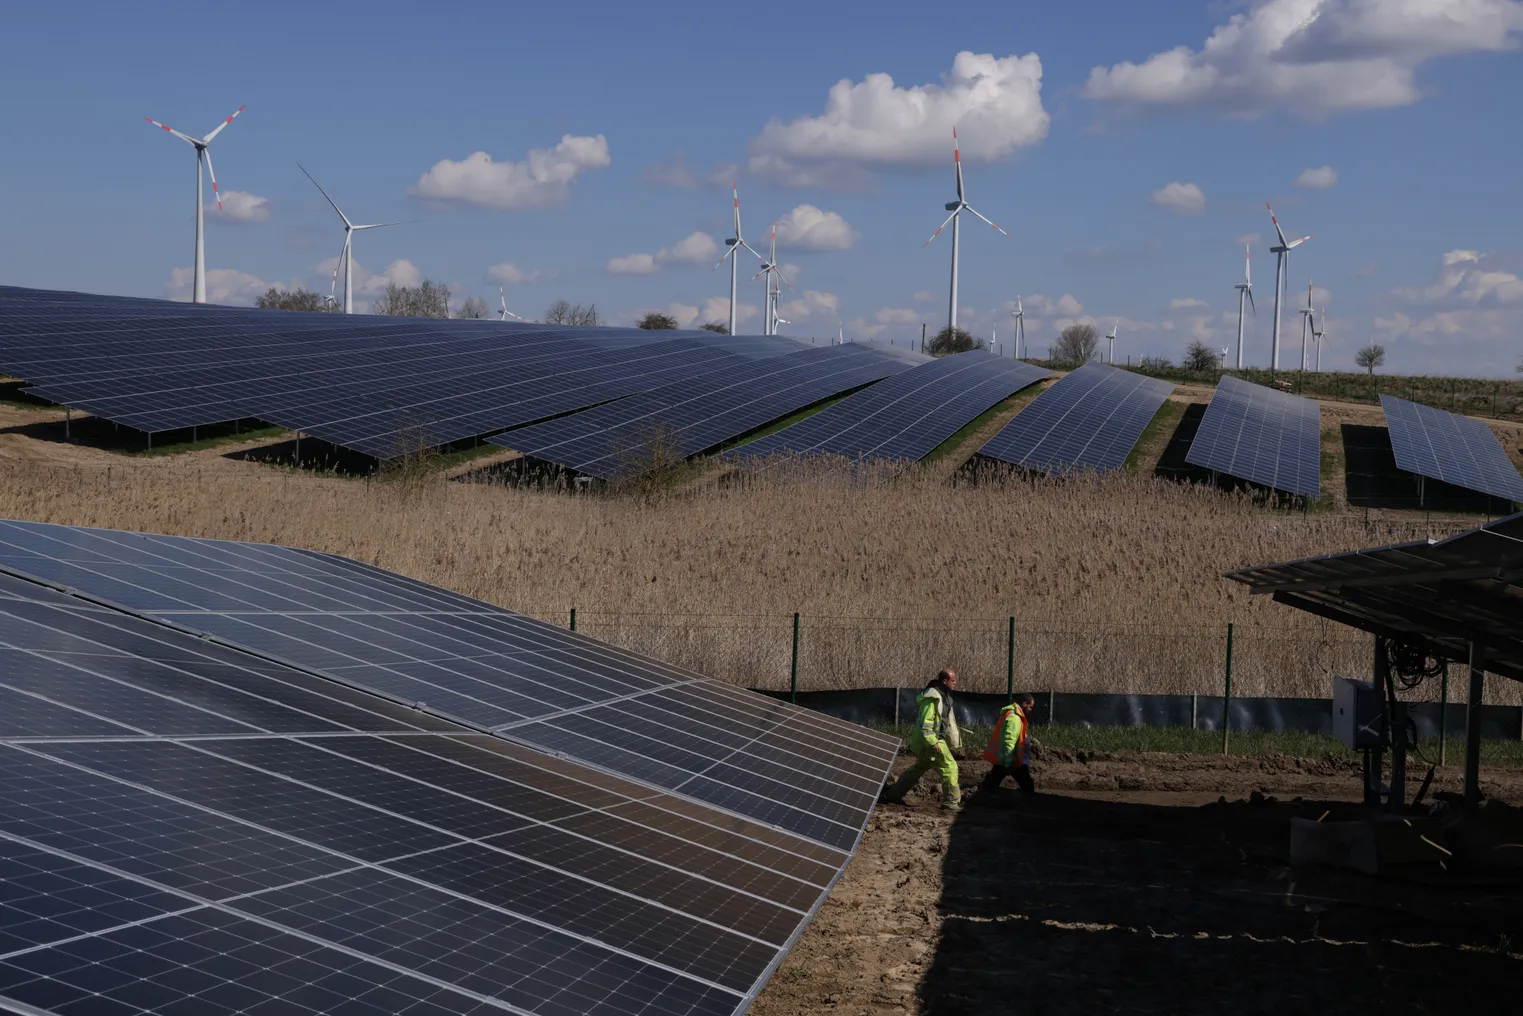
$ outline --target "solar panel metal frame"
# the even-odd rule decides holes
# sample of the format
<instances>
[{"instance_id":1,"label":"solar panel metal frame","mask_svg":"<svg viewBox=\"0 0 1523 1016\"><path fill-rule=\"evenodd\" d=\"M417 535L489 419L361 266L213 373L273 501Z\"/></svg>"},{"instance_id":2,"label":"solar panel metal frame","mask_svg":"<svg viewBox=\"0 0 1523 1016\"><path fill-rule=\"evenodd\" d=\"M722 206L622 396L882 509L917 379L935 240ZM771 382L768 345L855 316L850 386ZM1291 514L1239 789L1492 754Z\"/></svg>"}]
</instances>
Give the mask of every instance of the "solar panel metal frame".
<instances>
[{"instance_id":1,"label":"solar panel metal frame","mask_svg":"<svg viewBox=\"0 0 1523 1016\"><path fill-rule=\"evenodd\" d=\"M1191 464L1279 490L1312 498L1320 497L1320 404L1314 400L1243 381L1230 375L1222 376L1185 458Z\"/></svg>"},{"instance_id":2,"label":"solar panel metal frame","mask_svg":"<svg viewBox=\"0 0 1523 1016\"><path fill-rule=\"evenodd\" d=\"M1387 422L1397 466L1407 472L1514 502L1523 502L1523 479L1493 431L1482 421L1382 393L1379 400Z\"/></svg>"}]
</instances>

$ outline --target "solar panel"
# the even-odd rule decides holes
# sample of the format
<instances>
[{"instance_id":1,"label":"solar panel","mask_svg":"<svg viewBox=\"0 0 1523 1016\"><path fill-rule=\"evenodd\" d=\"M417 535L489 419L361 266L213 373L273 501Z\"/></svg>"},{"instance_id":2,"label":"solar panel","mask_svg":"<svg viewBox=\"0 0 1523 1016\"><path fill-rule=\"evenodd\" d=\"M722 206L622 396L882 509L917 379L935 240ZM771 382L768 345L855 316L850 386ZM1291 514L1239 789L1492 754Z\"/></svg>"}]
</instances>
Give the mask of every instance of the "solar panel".
<instances>
[{"instance_id":1,"label":"solar panel","mask_svg":"<svg viewBox=\"0 0 1523 1016\"><path fill-rule=\"evenodd\" d=\"M1191 464L1290 493L1316 498L1320 495L1320 409L1317 401L1246 382L1231 376L1222 376L1185 459Z\"/></svg>"},{"instance_id":2,"label":"solar panel","mask_svg":"<svg viewBox=\"0 0 1523 1016\"><path fill-rule=\"evenodd\" d=\"M909 369L908 363L860 346L838 344L710 372L703 378L659 388L579 413L494 437L491 441L539 460L558 464L585 474L609 478L639 474L655 467L658 453L684 459L836 394Z\"/></svg>"},{"instance_id":3,"label":"solar panel","mask_svg":"<svg viewBox=\"0 0 1523 1016\"><path fill-rule=\"evenodd\" d=\"M795 424L733 450L731 458L759 466L772 456L795 454L823 454L891 461L915 461L925 456L988 409L1018 391L1050 375L1047 371L1018 361L1006 360L976 350L923 363L853 395Z\"/></svg>"},{"instance_id":4,"label":"solar panel","mask_svg":"<svg viewBox=\"0 0 1523 1016\"><path fill-rule=\"evenodd\" d=\"M840 875L852 849L744 816L734 795L717 806L686 790L674 794L605 766L553 754L193 633L190 610L147 616L9 573L56 571L74 581L113 571L112 593L161 577L170 583L157 605L197 587L218 603L236 596L253 615L278 604L312 617L360 607L360 616L493 613L477 601L339 558L272 547L7 523L0 576L0 872L8 913L0 928L0 1009L129 1013L311 1011L374 1013L741 1013ZM821 801L854 799L836 765L882 773L894 750L891 740L699 678L684 685L687 705L666 713L657 698L630 697L621 727L632 732L658 725L666 739L721 757L745 743L747 771L777 777L790 770ZM793 753L815 742L828 753L824 763ZM605 646L578 640L589 660Z\"/></svg>"},{"instance_id":5,"label":"solar panel","mask_svg":"<svg viewBox=\"0 0 1523 1016\"><path fill-rule=\"evenodd\" d=\"M979 455L1023 467L1058 473L1076 470L1112 470L1121 468L1134 445L1175 386L1171 383L1090 361L1066 375L1029 404L979 450Z\"/></svg>"},{"instance_id":6,"label":"solar panel","mask_svg":"<svg viewBox=\"0 0 1523 1016\"><path fill-rule=\"evenodd\" d=\"M1408 472L1515 502L1523 501L1523 479L1492 430L1481 420L1452 413L1387 395L1381 395L1380 400L1387 422L1397 466Z\"/></svg>"}]
</instances>

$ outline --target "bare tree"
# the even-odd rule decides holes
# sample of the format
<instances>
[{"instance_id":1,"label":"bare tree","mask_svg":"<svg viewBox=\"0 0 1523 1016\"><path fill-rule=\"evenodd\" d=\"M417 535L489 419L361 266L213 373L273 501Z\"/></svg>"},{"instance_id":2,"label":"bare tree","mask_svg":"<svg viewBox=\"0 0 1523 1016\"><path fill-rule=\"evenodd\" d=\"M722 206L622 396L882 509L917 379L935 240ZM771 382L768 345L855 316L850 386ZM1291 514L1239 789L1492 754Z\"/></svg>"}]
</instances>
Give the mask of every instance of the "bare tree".
<instances>
[{"instance_id":1,"label":"bare tree","mask_svg":"<svg viewBox=\"0 0 1523 1016\"><path fill-rule=\"evenodd\" d=\"M380 300L372 308L372 313L397 316L444 318L449 316L449 304L450 292L446 284L425 279L418 287L405 287L389 284Z\"/></svg>"},{"instance_id":2,"label":"bare tree","mask_svg":"<svg viewBox=\"0 0 1523 1016\"><path fill-rule=\"evenodd\" d=\"M1171 359L1165 356L1155 355L1145 355L1140 358L1139 367L1143 370L1165 370L1173 367Z\"/></svg>"},{"instance_id":3,"label":"bare tree","mask_svg":"<svg viewBox=\"0 0 1523 1016\"><path fill-rule=\"evenodd\" d=\"M1386 352L1384 347L1375 343L1371 343L1357 351L1355 358L1356 365L1367 369L1368 373L1372 376L1374 369L1384 365Z\"/></svg>"},{"instance_id":4,"label":"bare tree","mask_svg":"<svg viewBox=\"0 0 1523 1016\"><path fill-rule=\"evenodd\" d=\"M483 319L487 317L487 309L485 301L479 297L471 297L465 300L455 315L457 318L468 319Z\"/></svg>"},{"instance_id":5,"label":"bare tree","mask_svg":"<svg viewBox=\"0 0 1523 1016\"><path fill-rule=\"evenodd\" d=\"M551 324L567 324L572 307L569 301L562 299L558 299L545 312L544 322Z\"/></svg>"},{"instance_id":6,"label":"bare tree","mask_svg":"<svg viewBox=\"0 0 1523 1016\"><path fill-rule=\"evenodd\" d=\"M1183 364L1186 369L1195 372L1202 373L1215 370L1219 366L1220 353L1217 349L1209 346L1197 339L1191 342L1186 351Z\"/></svg>"},{"instance_id":7,"label":"bare tree","mask_svg":"<svg viewBox=\"0 0 1523 1016\"><path fill-rule=\"evenodd\" d=\"M596 326L602 323L595 304L572 304L566 300L562 299L554 302L547 311L545 318L545 323L585 326Z\"/></svg>"},{"instance_id":8,"label":"bare tree","mask_svg":"<svg viewBox=\"0 0 1523 1016\"><path fill-rule=\"evenodd\" d=\"M673 330L678 328L678 323L672 316L657 312L650 312L643 316L637 324L638 328L646 330Z\"/></svg>"},{"instance_id":9,"label":"bare tree","mask_svg":"<svg viewBox=\"0 0 1523 1016\"><path fill-rule=\"evenodd\" d=\"M1093 326L1088 324L1076 324L1063 329L1056 343L1052 344L1049 351L1050 360L1061 363L1084 364L1093 357L1098 344L1098 336Z\"/></svg>"},{"instance_id":10,"label":"bare tree","mask_svg":"<svg viewBox=\"0 0 1523 1016\"><path fill-rule=\"evenodd\" d=\"M715 321L711 321L702 325L700 329L727 335L730 334L727 325L721 322Z\"/></svg>"},{"instance_id":11,"label":"bare tree","mask_svg":"<svg viewBox=\"0 0 1523 1016\"><path fill-rule=\"evenodd\" d=\"M927 352L933 355L941 355L964 352L985 347L983 341L974 337L961 328L953 330L949 325L938 332L928 345Z\"/></svg>"},{"instance_id":12,"label":"bare tree","mask_svg":"<svg viewBox=\"0 0 1523 1016\"><path fill-rule=\"evenodd\" d=\"M319 295L302 287L289 291L272 286L263 294L255 299L255 307L263 309L272 309L302 311L322 311L323 301Z\"/></svg>"}]
</instances>

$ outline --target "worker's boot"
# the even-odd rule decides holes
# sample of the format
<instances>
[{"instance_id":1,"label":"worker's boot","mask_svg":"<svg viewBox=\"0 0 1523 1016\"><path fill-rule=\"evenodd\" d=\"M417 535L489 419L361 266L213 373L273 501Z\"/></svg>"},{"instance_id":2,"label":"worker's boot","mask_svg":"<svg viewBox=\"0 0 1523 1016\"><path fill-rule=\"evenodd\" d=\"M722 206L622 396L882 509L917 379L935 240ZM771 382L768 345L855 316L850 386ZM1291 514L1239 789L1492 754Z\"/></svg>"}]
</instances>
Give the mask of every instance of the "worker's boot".
<instances>
[{"instance_id":1,"label":"worker's boot","mask_svg":"<svg viewBox=\"0 0 1523 1016\"><path fill-rule=\"evenodd\" d=\"M944 787L941 807L943 811L952 812L958 812L962 810L962 796L960 787L956 784Z\"/></svg>"},{"instance_id":2,"label":"worker's boot","mask_svg":"<svg viewBox=\"0 0 1523 1016\"><path fill-rule=\"evenodd\" d=\"M905 771L898 779L884 787L877 800L881 803L903 804L906 795L918 781L921 774L916 772L912 768Z\"/></svg>"}]
</instances>

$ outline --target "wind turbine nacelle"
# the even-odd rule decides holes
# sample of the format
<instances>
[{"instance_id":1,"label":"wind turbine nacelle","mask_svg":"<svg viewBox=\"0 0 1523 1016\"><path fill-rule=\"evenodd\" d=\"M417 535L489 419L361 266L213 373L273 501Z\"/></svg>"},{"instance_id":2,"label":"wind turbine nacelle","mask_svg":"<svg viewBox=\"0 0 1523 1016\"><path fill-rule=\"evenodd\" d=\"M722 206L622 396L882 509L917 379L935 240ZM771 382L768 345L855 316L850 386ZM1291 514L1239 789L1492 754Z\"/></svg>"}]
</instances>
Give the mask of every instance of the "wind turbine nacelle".
<instances>
[{"instance_id":1,"label":"wind turbine nacelle","mask_svg":"<svg viewBox=\"0 0 1523 1016\"><path fill-rule=\"evenodd\" d=\"M727 247L733 247L739 241L735 238L728 238L724 241Z\"/></svg>"},{"instance_id":2,"label":"wind turbine nacelle","mask_svg":"<svg viewBox=\"0 0 1523 1016\"><path fill-rule=\"evenodd\" d=\"M960 207L960 202L949 202L944 205L944 209L948 211L957 211Z\"/></svg>"}]
</instances>

